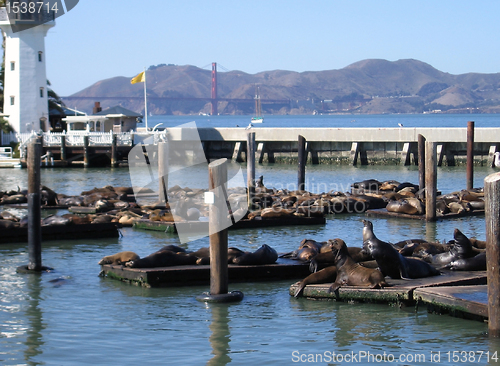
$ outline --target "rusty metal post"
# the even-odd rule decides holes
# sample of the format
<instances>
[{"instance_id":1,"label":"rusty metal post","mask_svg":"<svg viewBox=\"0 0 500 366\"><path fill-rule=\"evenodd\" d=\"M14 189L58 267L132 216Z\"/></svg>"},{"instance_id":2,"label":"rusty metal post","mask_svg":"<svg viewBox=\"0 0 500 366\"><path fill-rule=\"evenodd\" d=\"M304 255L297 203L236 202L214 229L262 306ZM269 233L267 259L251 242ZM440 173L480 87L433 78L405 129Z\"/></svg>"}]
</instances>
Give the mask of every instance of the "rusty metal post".
<instances>
[{"instance_id":1,"label":"rusty metal post","mask_svg":"<svg viewBox=\"0 0 500 366\"><path fill-rule=\"evenodd\" d=\"M466 186L467 190L473 189L473 180L474 176L473 172L474 158L474 121L468 121L467 126L467 155L466 178Z\"/></svg>"},{"instance_id":2,"label":"rusty metal post","mask_svg":"<svg viewBox=\"0 0 500 366\"><path fill-rule=\"evenodd\" d=\"M495 173L488 176L484 179L485 207L486 235L487 282L488 302L488 332L490 337L500 337L500 173Z\"/></svg>"}]
</instances>

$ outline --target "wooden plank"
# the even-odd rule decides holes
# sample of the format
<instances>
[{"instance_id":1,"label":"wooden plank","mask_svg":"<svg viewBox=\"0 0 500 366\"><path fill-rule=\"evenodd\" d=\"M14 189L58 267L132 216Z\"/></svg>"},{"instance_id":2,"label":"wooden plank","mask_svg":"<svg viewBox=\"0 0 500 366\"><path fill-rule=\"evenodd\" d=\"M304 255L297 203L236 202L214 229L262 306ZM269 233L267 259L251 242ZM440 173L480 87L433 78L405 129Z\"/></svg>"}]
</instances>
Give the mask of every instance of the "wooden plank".
<instances>
[{"instance_id":1,"label":"wooden plank","mask_svg":"<svg viewBox=\"0 0 500 366\"><path fill-rule=\"evenodd\" d=\"M415 301L421 302L427 304L429 311L436 311L442 313L448 313L459 316L470 315L478 316L485 319L488 319L487 296L487 285L479 285L477 286L450 286L427 288L415 289L413 296Z\"/></svg>"},{"instance_id":2,"label":"wooden plank","mask_svg":"<svg viewBox=\"0 0 500 366\"><path fill-rule=\"evenodd\" d=\"M210 265L192 265L154 268L130 268L118 265L101 265L101 274L110 278L147 287L181 286L192 285L208 285L210 282ZM306 277L309 273L309 264L304 262L281 258L279 258L275 264L263 265L228 265L228 278L230 283L240 282L269 281L301 278Z\"/></svg>"}]
</instances>

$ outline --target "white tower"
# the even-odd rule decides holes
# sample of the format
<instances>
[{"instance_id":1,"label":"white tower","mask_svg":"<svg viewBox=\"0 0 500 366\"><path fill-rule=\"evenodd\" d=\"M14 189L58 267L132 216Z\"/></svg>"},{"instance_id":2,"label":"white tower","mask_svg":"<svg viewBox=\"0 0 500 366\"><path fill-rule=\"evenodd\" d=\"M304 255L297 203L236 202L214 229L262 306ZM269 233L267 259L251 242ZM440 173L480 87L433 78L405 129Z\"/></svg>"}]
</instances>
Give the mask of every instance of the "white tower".
<instances>
[{"instance_id":1,"label":"white tower","mask_svg":"<svg viewBox=\"0 0 500 366\"><path fill-rule=\"evenodd\" d=\"M4 109L4 113L10 124L16 131L21 133L34 131L45 130L49 120L48 109L47 84L44 39L49 29L55 25L54 17L51 13L33 14L18 14L18 18L14 20L11 12L10 21L5 8L0 8L0 27L6 36L5 47ZM46 22L47 18L52 20Z\"/></svg>"}]
</instances>

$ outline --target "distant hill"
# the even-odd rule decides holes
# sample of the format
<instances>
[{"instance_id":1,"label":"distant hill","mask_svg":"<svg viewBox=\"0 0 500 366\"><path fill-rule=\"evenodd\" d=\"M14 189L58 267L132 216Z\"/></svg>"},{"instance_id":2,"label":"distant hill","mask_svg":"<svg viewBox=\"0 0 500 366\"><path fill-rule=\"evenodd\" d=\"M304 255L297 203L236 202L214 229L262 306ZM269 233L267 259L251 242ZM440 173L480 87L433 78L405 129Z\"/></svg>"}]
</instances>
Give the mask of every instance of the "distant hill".
<instances>
[{"instance_id":1,"label":"distant hill","mask_svg":"<svg viewBox=\"0 0 500 366\"><path fill-rule=\"evenodd\" d=\"M369 59L354 63L342 69L299 73L291 71L276 70L250 74L240 71L218 72L218 98L238 99L218 102L219 114L253 114L255 90L259 86L264 114L358 113L422 113L426 112L457 113L500 113L500 73L490 74L471 73L454 75L437 70L427 63L412 59L405 59L392 62L380 59ZM159 65L148 68L147 75L148 109L152 114L188 114L211 113L211 71L188 65ZM90 114L95 101L100 101L103 108L118 105L144 114L143 83L129 84L132 77L115 77L100 81L69 97L87 97L87 99L67 99L71 105ZM122 97L118 99L105 99L101 97ZM271 99L275 103L267 103Z\"/></svg>"}]
</instances>

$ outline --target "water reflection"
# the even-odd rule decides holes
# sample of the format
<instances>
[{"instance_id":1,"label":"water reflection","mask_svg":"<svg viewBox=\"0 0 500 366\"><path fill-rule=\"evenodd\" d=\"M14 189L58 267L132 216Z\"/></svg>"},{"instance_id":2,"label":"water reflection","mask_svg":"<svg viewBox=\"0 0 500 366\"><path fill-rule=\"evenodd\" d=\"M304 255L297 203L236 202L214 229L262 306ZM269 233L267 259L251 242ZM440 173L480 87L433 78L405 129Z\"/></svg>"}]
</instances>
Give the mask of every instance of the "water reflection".
<instances>
[{"instance_id":1,"label":"water reflection","mask_svg":"<svg viewBox=\"0 0 500 366\"><path fill-rule=\"evenodd\" d=\"M209 341L212 348L213 357L207 362L207 365L225 365L231 362L231 358L229 355L230 349L229 344L230 340L229 317L228 309L230 305L226 304L211 303L206 305L211 309L212 315L212 321L209 327L212 332L211 336L209 337Z\"/></svg>"},{"instance_id":2,"label":"water reflection","mask_svg":"<svg viewBox=\"0 0 500 366\"><path fill-rule=\"evenodd\" d=\"M24 358L28 365L38 365L38 362L33 361L36 357L42 354L42 347L44 343L41 331L46 328L46 326L43 321L43 313L40 305L42 289L41 281L42 279L42 274L25 274L26 282L26 287L29 296L28 305L26 312L26 317L28 321L29 327L27 331L26 345L26 349L24 353Z\"/></svg>"}]
</instances>

